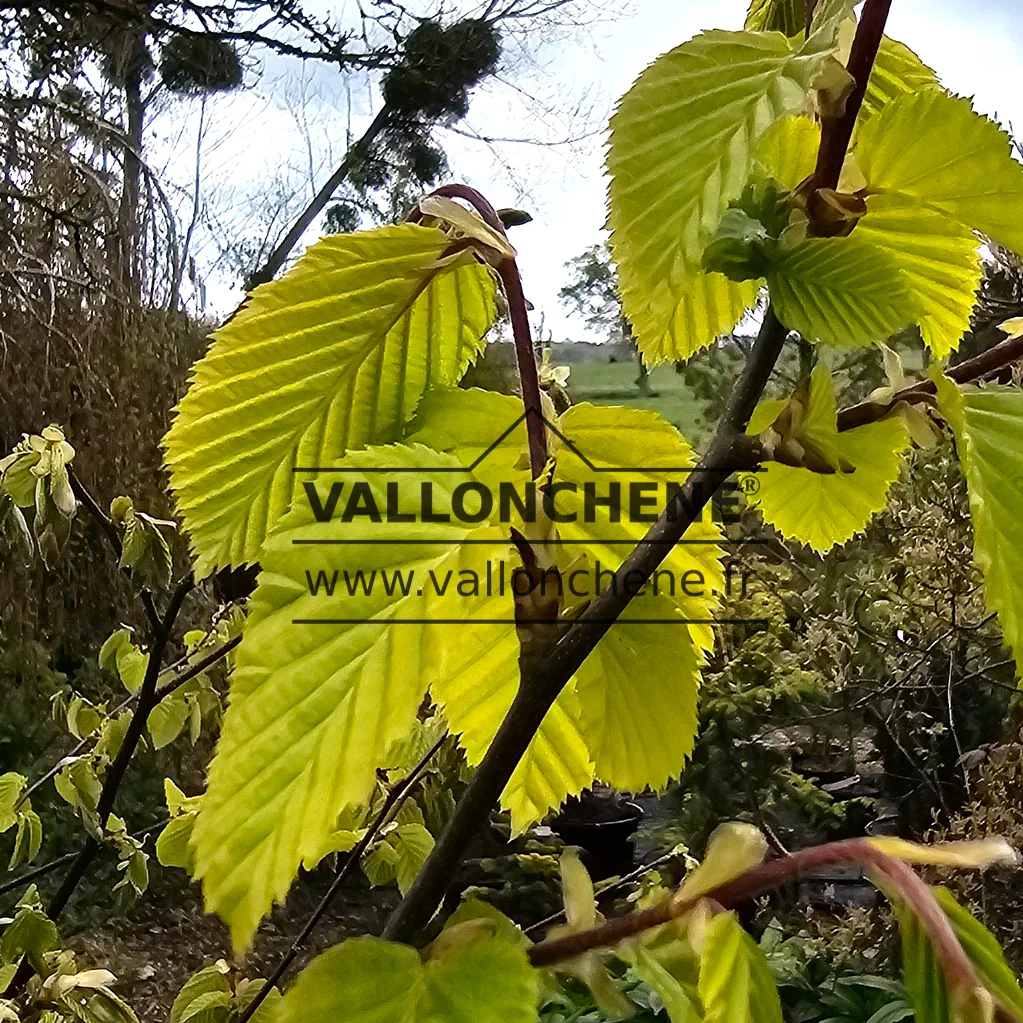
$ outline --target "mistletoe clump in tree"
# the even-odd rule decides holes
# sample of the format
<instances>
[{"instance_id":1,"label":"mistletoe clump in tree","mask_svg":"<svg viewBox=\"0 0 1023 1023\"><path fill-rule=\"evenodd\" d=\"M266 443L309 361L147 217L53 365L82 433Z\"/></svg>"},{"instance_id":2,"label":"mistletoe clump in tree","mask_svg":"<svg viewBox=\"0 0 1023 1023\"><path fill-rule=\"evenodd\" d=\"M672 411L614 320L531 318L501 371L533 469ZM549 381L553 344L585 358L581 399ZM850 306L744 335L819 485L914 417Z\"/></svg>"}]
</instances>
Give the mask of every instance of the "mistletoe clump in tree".
<instances>
[{"instance_id":1,"label":"mistletoe clump in tree","mask_svg":"<svg viewBox=\"0 0 1023 1023\"><path fill-rule=\"evenodd\" d=\"M431 750L368 818L380 776L418 729L426 697L475 770L439 835L415 831L416 854L393 828L391 862L402 864L404 899L379 938L350 938L313 961L275 1009L279 1019L532 1021L562 973L586 984L609 1015L629 1014L604 965L613 956L656 987L673 1021L780 1021L780 1002L765 961L732 908L804 871L844 861L863 865L898 910L906 984L921 1021L1023 1020L1023 993L991 936L944 892L926 887L909 863L978 867L1015 858L1002 841L925 848L890 839L850 839L767 860L764 837L747 825L717 831L699 870L631 915L600 922L587 876L570 854L563 861L566 922L535 945L494 909L466 902L422 953L415 946L444 896L452 869L498 802L518 834L597 780L620 789L660 788L682 771L695 738L700 671L713 642L712 618L725 580L721 529L701 513L732 474L758 471L750 499L783 535L824 553L865 528L918 444L951 433L969 486L977 559L1007 644L1023 669L1022 599L1014 513L1023 497L1023 390L981 382L1023 355L1023 340L1012 338L943 374L940 365L966 331L980 278L982 238L1023 251L1023 174L1002 131L944 88L907 47L884 36L887 0L867 0L856 24L851 0L821 0L808 23L802 5L757 2L743 32L707 31L656 60L624 96L610 126L611 242L623 312L648 364L689 359L735 325L767 290L759 334L703 458L654 413L575 404L558 416L540 388L515 252L493 207L471 188L448 185L420 202L406 224L329 237L313 246L282 281L257 288L199 364L165 442L167 465L198 581L230 567L262 567L242 631L200 661L232 653L231 695L205 793L176 808L175 847L241 950L300 871L346 850L338 882L385 831ZM48 909L58 914L109 830L117 787L145 726L182 675L159 684L161 663L189 577L158 614L135 704L89 817L90 841ZM935 360L929 376L838 411L826 348L868 347L913 324ZM510 311L523 399L456 387L497 316L499 288ZM43 911L27 902L3 936L14 995L52 963L26 944ZM812 368L788 399L760 400L791 334L810 345ZM4 468L44 497L63 489L57 466L32 440ZM659 516L643 502L628 516L604 499L609 481L625 492L670 494ZM604 566L594 593L544 585ZM658 570L705 583L697 589L653 589ZM493 571L529 585L480 588ZM238 1015L248 1020L274 986L268 982ZM406 505L409 479L426 501Z\"/></svg>"}]
</instances>

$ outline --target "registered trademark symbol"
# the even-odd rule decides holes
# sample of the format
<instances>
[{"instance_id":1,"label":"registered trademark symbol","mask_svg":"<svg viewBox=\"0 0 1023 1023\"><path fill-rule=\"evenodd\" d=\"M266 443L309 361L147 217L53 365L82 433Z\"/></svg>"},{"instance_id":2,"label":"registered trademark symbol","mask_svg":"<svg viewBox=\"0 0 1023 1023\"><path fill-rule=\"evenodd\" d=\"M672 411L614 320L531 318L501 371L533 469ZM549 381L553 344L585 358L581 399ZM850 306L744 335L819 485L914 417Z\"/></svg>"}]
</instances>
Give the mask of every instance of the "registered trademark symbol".
<instances>
[{"instance_id":1,"label":"registered trademark symbol","mask_svg":"<svg viewBox=\"0 0 1023 1023\"><path fill-rule=\"evenodd\" d=\"M744 494L749 495L756 494L760 488L760 481L754 474L745 474L738 477L738 482L739 488Z\"/></svg>"}]
</instances>

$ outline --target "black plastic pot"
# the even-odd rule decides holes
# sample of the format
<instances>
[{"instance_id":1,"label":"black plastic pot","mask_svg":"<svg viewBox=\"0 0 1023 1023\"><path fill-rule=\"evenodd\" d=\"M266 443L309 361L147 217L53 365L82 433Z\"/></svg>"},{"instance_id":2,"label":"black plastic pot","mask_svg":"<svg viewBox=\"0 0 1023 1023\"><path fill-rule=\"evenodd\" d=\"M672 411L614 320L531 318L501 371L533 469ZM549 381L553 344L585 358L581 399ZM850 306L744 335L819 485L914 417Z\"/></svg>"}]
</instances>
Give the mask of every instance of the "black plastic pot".
<instances>
[{"instance_id":1,"label":"black plastic pot","mask_svg":"<svg viewBox=\"0 0 1023 1023\"><path fill-rule=\"evenodd\" d=\"M634 865L634 844L631 840L643 816L643 810L638 804L624 799L593 796L576 802L553 820L551 826L567 845L578 846L587 854L584 858L593 878L597 880L627 873Z\"/></svg>"}]
</instances>

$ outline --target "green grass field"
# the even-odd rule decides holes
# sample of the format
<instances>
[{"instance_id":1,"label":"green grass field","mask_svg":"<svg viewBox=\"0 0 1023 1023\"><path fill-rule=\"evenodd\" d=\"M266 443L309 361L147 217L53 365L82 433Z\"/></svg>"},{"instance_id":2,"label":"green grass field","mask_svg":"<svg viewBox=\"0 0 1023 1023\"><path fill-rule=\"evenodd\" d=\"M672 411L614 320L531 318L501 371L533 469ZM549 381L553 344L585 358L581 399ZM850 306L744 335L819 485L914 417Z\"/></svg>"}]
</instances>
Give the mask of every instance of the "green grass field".
<instances>
[{"instance_id":1,"label":"green grass field","mask_svg":"<svg viewBox=\"0 0 1023 1023\"><path fill-rule=\"evenodd\" d=\"M638 365L634 362L616 362L591 361L571 364L568 390L574 402L588 401L600 405L623 405L654 410L675 425L692 442L703 430L703 403L695 399L672 367L660 367L649 372L649 381L652 394L644 397L640 394L635 382L638 376Z\"/></svg>"}]
</instances>

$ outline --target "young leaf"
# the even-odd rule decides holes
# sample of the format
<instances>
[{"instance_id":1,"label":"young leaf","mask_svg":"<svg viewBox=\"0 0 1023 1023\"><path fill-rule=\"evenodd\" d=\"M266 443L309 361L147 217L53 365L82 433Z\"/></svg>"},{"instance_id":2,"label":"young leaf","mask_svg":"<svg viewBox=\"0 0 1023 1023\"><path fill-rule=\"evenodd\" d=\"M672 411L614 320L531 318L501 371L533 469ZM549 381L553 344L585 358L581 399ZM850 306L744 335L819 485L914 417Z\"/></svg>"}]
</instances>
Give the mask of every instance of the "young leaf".
<instances>
[{"instance_id":1,"label":"young leaf","mask_svg":"<svg viewBox=\"0 0 1023 1023\"><path fill-rule=\"evenodd\" d=\"M985 988L1003 1005L1012 1011L1017 1018L1023 1019L1023 990L1016 975L1007 963L999 942L987 928L963 907L958 902L950 891L943 887L935 887L932 891L958 938L966 954L973 964Z\"/></svg>"},{"instance_id":2,"label":"young leaf","mask_svg":"<svg viewBox=\"0 0 1023 1023\"><path fill-rule=\"evenodd\" d=\"M678 893L678 898L689 901L714 889L756 866L764 860L768 851L766 839L758 829L748 824L733 821L720 824L711 834L703 860L697 868L688 874Z\"/></svg>"},{"instance_id":3,"label":"young leaf","mask_svg":"<svg viewBox=\"0 0 1023 1023\"><path fill-rule=\"evenodd\" d=\"M790 191L795 189L814 171L821 138L820 125L808 116L790 116L775 122L758 140L755 151L756 161L772 177Z\"/></svg>"},{"instance_id":4,"label":"young leaf","mask_svg":"<svg viewBox=\"0 0 1023 1023\"><path fill-rule=\"evenodd\" d=\"M978 240L972 231L944 214L926 207L908 204L899 196L875 195L867 200L867 212L855 227L855 237L873 244L901 271L913 309L913 321L919 325L924 342L938 359L942 359L957 348L961 338L968 328L982 274Z\"/></svg>"},{"instance_id":5,"label":"young leaf","mask_svg":"<svg viewBox=\"0 0 1023 1023\"><path fill-rule=\"evenodd\" d=\"M130 630L122 627L114 631L101 647L98 657L99 667L116 673L129 693L137 692L142 684L148 664L148 656L132 643L132 634Z\"/></svg>"},{"instance_id":6,"label":"young leaf","mask_svg":"<svg viewBox=\"0 0 1023 1023\"><path fill-rule=\"evenodd\" d=\"M690 631L673 601L663 597L638 597L603 638L579 670L577 688L581 709L581 728L599 779L617 789L640 791L646 787L660 789L681 772L693 746L697 729L697 702L700 678L697 652ZM642 625L643 618L654 619L667 624ZM663 664L663 671L654 671L642 665Z\"/></svg>"},{"instance_id":7,"label":"young leaf","mask_svg":"<svg viewBox=\"0 0 1023 1023\"><path fill-rule=\"evenodd\" d=\"M948 996L944 975L933 946L916 915L903 905L896 908L901 940L903 981L917 1020L925 1020L929 1023L954 1023L949 1013Z\"/></svg>"},{"instance_id":8,"label":"young leaf","mask_svg":"<svg viewBox=\"0 0 1023 1023\"><path fill-rule=\"evenodd\" d=\"M807 340L844 347L869 345L882 340L913 321L915 308L902 273L894 260L875 246L863 240L855 229L851 237L809 238L781 251L767 276L769 292L779 319L791 330L797 331Z\"/></svg>"},{"instance_id":9,"label":"young leaf","mask_svg":"<svg viewBox=\"0 0 1023 1023\"><path fill-rule=\"evenodd\" d=\"M264 548L261 572L232 677L231 696L193 840L197 876L202 878L208 907L229 921L235 945L244 948L261 916L285 894L301 863L317 863L339 812L347 806L362 805L372 793L376 772L391 748L410 733L429 681L423 670L424 598L411 583L426 587L428 575L474 527L456 519L400 525L363 513L344 526L344 540L360 539L361 544L307 544L302 541L338 538L337 525L317 522L310 501L301 499ZM434 513L450 516L452 491L464 479L455 460L424 447L393 446L351 453L345 460L345 495L361 493L379 509L387 508L388 488L415 472L432 487ZM452 642L466 643L472 628L445 626ZM400 537L422 542L393 544L400 528Z\"/></svg>"},{"instance_id":10,"label":"young leaf","mask_svg":"<svg viewBox=\"0 0 1023 1023\"><path fill-rule=\"evenodd\" d=\"M923 63L917 55L905 44L884 36L875 59L857 123L858 127L889 103L907 94L919 94L929 91L940 91L941 87L933 70Z\"/></svg>"},{"instance_id":11,"label":"young leaf","mask_svg":"<svg viewBox=\"0 0 1023 1023\"><path fill-rule=\"evenodd\" d=\"M752 0L747 15L744 27L748 30L759 31L778 31L788 37L793 37L805 29L807 6L803 0Z\"/></svg>"},{"instance_id":12,"label":"young leaf","mask_svg":"<svg viewBox=\"0 0 1023 1023\"><path fill-rule=\"evenodd\" d=\"M866 528L873 516L885 507L888 491L901 470L902 455L909 445L909 435L901 418L891 417L841 433L837 432L835 399L832 381L823 364L818 364L811 379L811 420L803 429L814 431L816 440L833 451L839 463L838 471L828 474L774 461L766 463L754 478L756 487L747 493L747 500L783 535L824 553ZM775 419L782 403L764 401L755 412L746 432L757 435ZM852 466L853 472L841 471Z\"/></svg>"},{"instance_id":13,"label":"young leaf","mask_svg":"<svg viewBox=\"0 0 1023 1023\"><path fill-rule=\"evenodd\" d=\"M14 848L9 862L8 869L12 869L21 863L27 863L34 859L38 853L42 843L42 827L41 820L35 811L23 807L19 812Z\"/></svg>"},{"instance_id":14,"label":"young leaf","mask_svg":"<svg viewBox=\"0 0 1023 1023\"><path fill-rule=\"evenodd\" d=\"M986 840L919 843L885 836L868 840L870 845L890 856L910 863L980 869L995 865L1014 866L1019 862L1018 854L1003 838L991 838Z\"/></svg>"},{"instance_id":15,"label":"young leaf","mask_svg":"<svg viewBox=\"0 0 1023 1023\"><path fill-rule=\"evenodd\" d=\"M173 742L185 729L189 716L189 704L180 693L172 693L167 696L155 707L151 710L146 723L154 748L161 749Z\"/></svg>"},{"instance_id":16,"label":"young leaf","mask_svg":"<svg viewBox=\"0 0 1023 1023\"><path fill-rule=\"evenodd\" d=\"M434 847L434 838L421 823L407 823L399 826L390 831L383 840L375 845L363 860L363 870L373 886L396 882L401 893L406 893Z\"/></svg>"},{"instance_id":17,"label":"young leaf","mask_svg":"<svg viewBox=\"0 0 1023 1023\"><path fill-rule=\"evenodd\" d=\"M194 865L194 855L189 847L197 814L193 812L175 817L168 821L156 841L155 850L158 862L164 867L180 867L192 874Z\"/></svg>"},{"instance_id":18,"label":"young leaf","mask_svg":"<svg viewBox=\"0 0 1023 1023\"><path fill-rule=\"evenodd\" d=\"M954 430L960 462L967 480L974 536L974 558L984 574L986 602L998 615L1005 643L1016 658L1017 678L1023 678L1023 552L1018 541L1018 516L1023 498L1023 392L1016 388L991 386L960 388L942 374L935 374L940 410Z\"/></svg>"},{"instance_id":19,"label":"young leaf","mask_svg":"<svg viewBox=\"0 0 1023 1023\"><path fill-rule=\"evenodd\" d=\"M623 307L648 363L687 358L733 326L758 293L755 281L738 284L702 272L702 255L730 201L740 196L752 169L756 138L778 118L806 107L810 91L837 45L838 22L852 4L828 4L820 25L801 48L777 33L709 31L666 53L646 69L622 99L612 120L609 156L612 251L618 269Z\"/></svg>"},{"instance_id":20,"label":"young leaf","mask_svg":"<svg viewBox=\"0 0 1023 1023\"><path fill-rule=\"evenodd\" d=\"M671 924L645 933L639 941L618 949L618 954L630 964L638 976L653 988L660 997L671 1023L702 1023L704 1018L699 996L699 963L690 945L679 937L677 929Z\"/></svg>"},{"instance_id":21,"label":"young leaf","mask_svg":"<svg viewBox=\"0 0 1023 1023\"><path fill-rule=\"evenodd\" d=\"M442 229L407 224L323 239L311 248L282 280L258 287L241 311L214 335L215 343L194 371L194 380L164 441L173 490L191 538L197 579L221 567L256 561L265 538L291 505L302 480L294 468L333 465L347 450L394 440L428 387L456 383L480 350L494 316L495 283L491 271L465 252L453 262L443 258L451 239Z\"/></svg>"},{"instance_id":22,"label":"young leaf","mask_svg":"<svg viewBox=\"0 0 1023 1023\"><path fill-rule=\"evenodd\" d=\"M867 182L867 193L893 195L939 212L1017 252L1023 251L1023 168L1013 157L1009 136L997 125L974 111L970 100L930 90L918 95L909 95L895 99L865 125L854 148L858 165Z\"/></svg>"},{"instance_id":23,"label":"young leaf","mask_svg":"<svg viewBox=\"0 0 1023 1023\"><path fill-rule=\"evenodd\" d=\"M55 947L58 941L56 926L42 910L29 905L21 905L13 919L0 934L0 960L8 964L17 962L22 955L37 957Z\"/></svg>"},{"instance_id":24,"label":"young leaf","mask_svg":"<svg viewBox=\"0 0 1023 1023\"><path fill-rule=\"evenodd\" d=\"M677 429L657 414L647 410L582 404L572 406L559 420L558 428L565 441L557 452L554 482L573 485L574 491L560 493L554 503L561 513L558 523L559 534L572 544L565 556L584 555L592 568L617 569L634 545L640 541L665 505L670 487L676 486L696 464L695 454ZM708 511L686 531L684 542L672 548L646 592L665 592L692 624L688 627L700 652L713 649L714 639L710 621L719 603L717 595L723 591L721 532ZM622 501L617 519L611 506L594 501L588 508L587 487L597 496L609 496L616 487Z\"/></svg>"},{"instance_id":25,"label":"young leaf","mask_svg":"<svg viewBox=\"0 0 1023 1023\"><path fill-rule=\"evenodd\" d=\"M566 924L551 929L550 936L556 938L587 930L595 926L598 920L595 892L592 880L576 849L568 847L559 859ZM625 1019L634 1014L635 1007L617 988L603 963L609 954L607 950L592 950L560 965L559 969L580 981L586 986L603 1016L611 1020Z\"/></svg>"},{"instance_id":26,"label":"young leaf","mask_svg":"<svg viewBox=\"0 0 1023 1023\"><path fill-rule=\"evenodd\" d=\"M782 1023L782 1012L778 993L767 962L762 951L740 925L734 913L716 914L707 924L701 936L699 992L704 1008L704 1023Z\"/></svg>"},{"instance_id":27,"label":"young leaf","mask_svg":"<svg viewBox=\"0 0 1023 1023\"><path fill-rule=\"evenodd\" d=\"M454 590L433 598L430 614L442 620L459 614L471 628L463 628L456 642L430 642L427 652L426 671L432 681L431 694L473 766L482 759L518 691L520 642L514 627L514 603L508 586L489 595L485 587L472 597L459 596ZM574 681L570 681L548 712L501 796L502 807L510 811L513 834L518 834L593 782L593 763L581 730L580 707ZM506 532L493 526L471 533L468 544L455 550L436 571L441 580L450 572L456 581L464 571L476 578L487 578L487 567L503 560L509 573L516 565L509 555ZM443 640L444 636L431 630L431 635Z\"/></svg>"},{"instance_id":28,"label":"young leaf","mask_svg":"<svg viewBox=\"0 0 1023 1023\"><path fill-rule=\"evenodd\" d=\"M487 921L481 931L474 920L467 925L474 930L468 940L449 942L441 954L433 955L424 963L415 949L369 937L350 939L322 954L303 970L293 987L282 997L276 1017L277 1023L306 1023L342 1019L349 1023L524 1023L536 1023L537 976L528 963L522 944L499 933L487 933Z\"/></svg>"},{"instance_id":29,"label":"young leaf","mask_svg":"<svg viewBox=\"0 0 1023 1023\"><path fill-rule=\"evenodd\" d=\"M0 776L0 833L7 831L17 823L17 807L27 784L27 778L15 772L8 772Z\"/></svg>"},{"instance_id":30,"label":"young leaf","mask_svg":"<svg viewBox=\"0 0 1023 1023\"><path fill-rule=\"evenodd\" d=\"M202 969L191 975L176 996L171 1008L170 1023L215 1023L226 1018L232 995L231 985L226 975L229 971L227 963L222 959L213 965Z\"/></svg>"}]
</instances>

